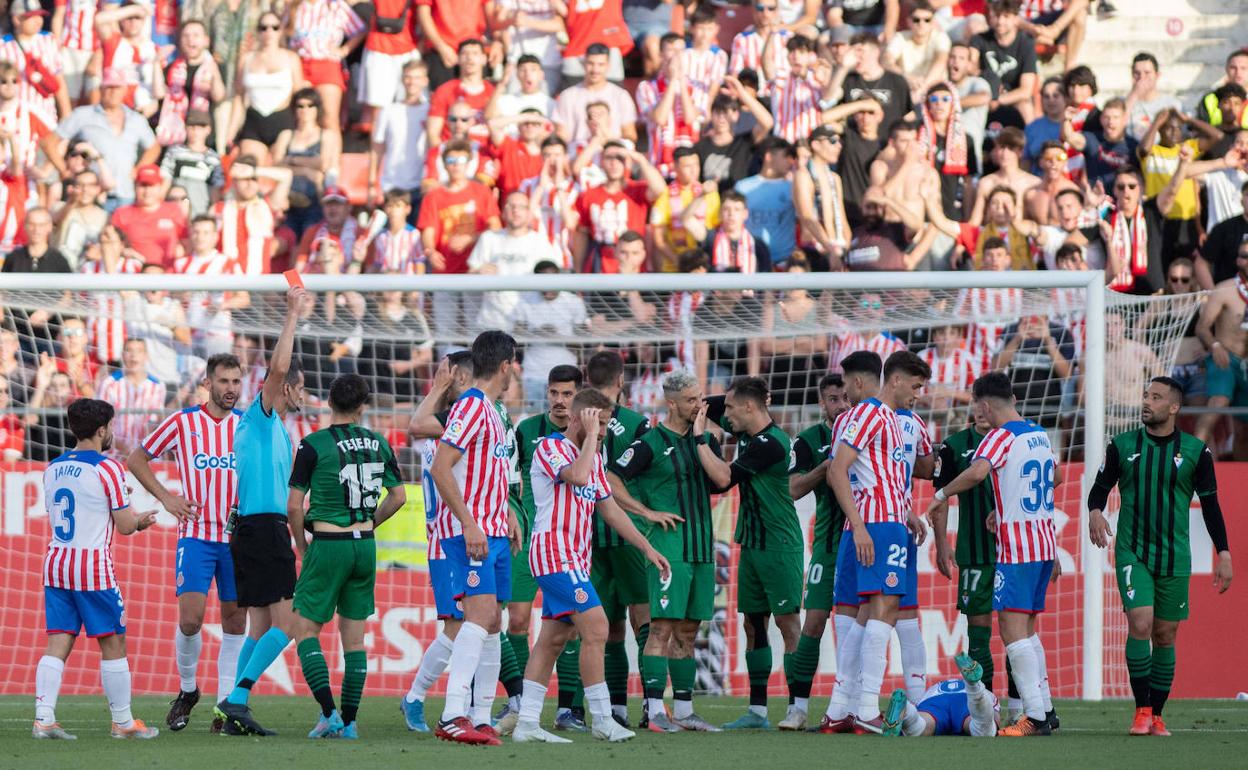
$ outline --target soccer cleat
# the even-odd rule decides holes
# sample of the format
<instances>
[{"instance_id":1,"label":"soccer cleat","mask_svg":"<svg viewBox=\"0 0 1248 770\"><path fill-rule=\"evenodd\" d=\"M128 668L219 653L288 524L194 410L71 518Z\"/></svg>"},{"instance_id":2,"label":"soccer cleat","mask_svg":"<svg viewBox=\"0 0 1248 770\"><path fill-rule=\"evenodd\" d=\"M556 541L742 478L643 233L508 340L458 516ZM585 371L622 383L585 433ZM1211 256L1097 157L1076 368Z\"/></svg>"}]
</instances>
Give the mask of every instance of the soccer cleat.
<instances>
[{"instance_id":1,"label":"soccer cleat","mask_svg":"<svg viewBox=\"0 0 1248 770\"><path fill-rule=\"evenodd\" d=\"M996 733L1000 737L1019 737L1048 736L1052 734L1047 721L1038 721L1024 715L1014 723L1003 728Z\"/></svg>"},{"instance_id":2,"label":"soccer cleat","mask_svg":"<svg viewBox=\"0 0 1248 770\"><path fill-rule=\"evenodd\" d=\"M426 733L431 732L425 720L424 709L424 702L420 700L409 702L403 697L400 702L400 709L403 715L407 727L410 731Z\"/></svg>"},{"instance_id":3,"label":"soccer cleat","mask_svg":"<svg viewBox=\"0 0 1248 770\"><path fill-rule=\"evenodd\" d=\"M226 724L233 724L240 732L227 732L227 734L235 734L265 736L274 736L276 732L266 729L257 722L251 714L249 707L244 704L237 704L231 703L227 700L223 700L214 707L214 714L223 719Z\"/></svg>"},{"instance_id":4,"label":"soccer cleat","mask_svg":"<svg viewBox=\"0 0 1248 770\"><path fill-rule=\"evenodd\" d=\"M159 734L159 730L155 727L149 728L140 719L133 719L131 726L127 727L123 727L114 722L111 726L111 737L119 739L138 739L143 740L156 738Z\"/></svg>"},{"instance_id":5,"label":"soccer cleat","mask_svg":"<svg viewBox=\"0 0 1248 770\"><path fill-rule=\"evenodd\" d=\"M643 705L642 714L639 719L638 726L639 729L644 730L648 729L649 725L649 720L648 711Z\"/></svg>"},{"instance_id":6,"label":"soccer cleat","mask_svg":"<svg viewBox=\"0 0 1248 770\"><path fill-rule=\"evenodd\" d=\"M1159 715L1154 715L1151 722L1150 735L1161 737L1171 737L1171 733L1167 729L1162 717Z\"/></svg>"},{"instance_id":7,"label":"soccer cleat","mask_svg":"<svg viewBox=\"0 0 1248 770\"><path fill-rule=\"evenodd\" d=\"M470 745L491 745L492 738L479 732L466 717L458 717L453 719L439 721L434 731L435 736L442 740Z\"/></svg>"},{"instance_id":8,"label":"soccer cleat","mask_svg":"<svg viewBox=\"0 0 1248 770\"><path fill-rule=\"evenodd\" d=\"M477 732L489 739L484 745L501 745L501 741L498 733L493 726L486 724L482 724L475 727Z\"/></svg>"},{"instance_id":9,"label":"soccer cleat","mask_svg":"<svg viewBox=\"0 0 1248 770\"><path fill-rule=\"evenodd\" d=\"M249 734L233 722L228 720L222 720L222 725L221 734L227 736L245 736Z\"/></svg>"},{"instance_id":10,"label":"soccer cleat","mask_svg":"<svg viewBox=\"0 0 1248 770\"><path fill-rule=\"evenodd\" d=\"M808 717L806 712L798 708L794 705L790 703L785 719L777 724L778 729L782 731L802 731L806 729Z\"/></svg>"},{"instance_id":11,"label":"soccer cleat","mask_svg":"<svg viewBox=\"0 0 1248 770\"><path fill-rule=\"evenodd\" d=\"M223 733L225 721L219 717L214 716L211 723L209 732L214 735Z\"/></svg>"},{"instance_id":12,"label":"soccer cleat","mask_svg":"<svg viewBox=\"0 0 1248 770\"><path fill-rule=\"evenodd\" d=\"M586 732L588 729L583 718L578 716L572 709L558 711L554 724L555 730L560 731Z\"/></svg>"},{"instance_id":13,"label":"soccer cleat","mask_svg":"<svg viewBox=\"0 0 1248 770\"><path fill-rule=\"evenodd\" d=\"M969 684L980 682L983 677L983 669L980 663L969 656L965 654L960 654L955 657L955 663L959 670L964 681Z\"/></svg>"},{"instance_id":14,"label":"soccer cleat","mask_svg":"<svg viewBox=\"0 0 1248 770\"><path fill-rule=\"evenodd\" d=\"M338 734L337 737L348 740L357 740L359 736L357 726L357 721L353 721L350 723L345 725Z\"/></svg>"},{"instance_id":15,"label":"soccer cleat","mask_svg":"<svg viewBox=\"0 0 1248 770\"><path fill-rule=\"evenodd\" d=\"M170 703L170 709L165 719L167 725L171 731L179 731L185 728L189 722L191 711L200 699L200 692L198 688L191 692L181 691Z\"/></svg>"},{"instance_id":16,"label":"soccer cleat","mask_svg":"<svg viewBox=\"0 0 1248 770\"><path fill-rule=\"evenodd\" d=\"M45 740L76 740L77 736L69 733L57 723L53 723L45 725L37 721L33 723L32 732L32 737L36 739Z\"/></svg>"},{"instance_id":17,"label":"soccer cleat","mask_svg":"<svg viewBox=\"0 0 1248 770\"><path fill-rule=\"evenodd\" d=\"M855 715L850 714L843 718L839 719L833 719L825 714L817 730L821 734L849 734L854 732Z\"/></svg>"},{"instance_id":18,"label":"soccer cleat","mask_svg":"<svg viewBox=\"0 0 1248 770\"><path fill-rule=\"evenodd\" d=\"M510 704L505 704L501 710L494 716L494 728L499 736L505 736L511 735L515 728L518 721L519 715L518 711L511 708Z\"/></svg>"},{"instance_id":19,"label":"soccer cleat","mask_svg":"<svg viewBox=\"0 0 1248 770\"><path fill-rule=\"evenodd\" d=\"M1046 720L1052 732L1058 731L1060 727L1060 719L1054 709L1047 712L1046 715Z\"/></svg>"},{"instance_id":20,"label":"soccer cleat","mask_svg":"<svg viewBox=\"0 0 1248 770\"><path fill-rule=\"evenodd\" d=\"M323 714L319 714L317 723L314 727L308 734L308 738L312 739L323 738L335 738L339 737L345 725L337 709L334 709L328 717Z\"/></svg>"},{"instance_id":21,"label":"soccer cleat","mask_svg":"<svg viewBox=\"0 0 1248 770\"><path fill-rule=\"evenodd\" d=\"M656 716L649 718L644 729L657 733L666 734L680 732L681 728L674 723L665 711Z\"/></svg>"},{"instance_id":22,"label":"soccer cleat","mask_svg":"<svg viewBox=\"0 0 1248 770\"><path fill-rule=\"evenodd\" d=\"M744 715L733 721L722 726L723 730L734 730L747 729L768 730L772 729L767 717L759 715L752 711L747 711Z\"/></svg>"},{"instance_id":23,"label":"soccer cleat","mask_svg":"<svg viewBox=\"0 0 1248 770\"><path fill-rule=\"evenodd\" d=\"M612 719L610 720L594 720L592 727L592 734L595 739L614 743L627 741L635 737L635 732L621 726Z\"/></svg>"},{"instance_id":24,"label":"soccer cleat","mask_svg":"<svg viewBox=\"0 0 1248 770\"><path fill-rule=\"evenodd\" d=\"M617 713L613 713L612 718L621 726L627 729L631 729L631 725L629 724L627 716L623 716Z\"/></svg>"},{"instance_id":25,"label":"soccer cleat","mask_svg":"<svg viewBox=\"0 0 1248 770\"><path fill-rule=\"evenodd\" d=\"M882 735L884 728L884 721L882 716L878 716L868 720L857 717L854 720L853 732L857 735L864 735L869 734Z\"/></svg>"},{"instance_id":26,"label":"soccer cleat","mask_svg":"<svg viewBox=\"0 0 1248 770\"><path fill-rule=\"evenodd\" d=\"M902 725L906 712L907 698L905 689L895 689L891 696L883 716L881 735L888 737L897 737L901 735Z\"/></svg>"},{"instance_id":27,"label":"soccer cleat","mask_svg":"<svg viewBox=\"0 0 1248 770\"><path fill-rule=\"evenodd\" d=\"M722 729L711 724L695 713L683 718L674 717L670 720L673 724L683 730L697 732L721 732Z\"/></svg>"},{"instance_id":28,"label":"soccer cleat","mask_svg":"<svg viewBox=\"0 0 1248 770\"><path fill-rule=\"evenodd\" d=\"M1145 736L1150 735L1152 726L1153 716L1151 707L1136 707L1132 724L1129 730L1129 734L1133 736Z\"/></svg>"},{"instance_id":29,"label":"soccer cleat","mask_svg":"<svg viewBox=\"0 0 1248 770\"><path fill-rule=\"evenodd\" d=\"M517 722L511 736L513 742L520 743L537 742L555 744L572 744L570 740L555 735L543 729L537 724L528 724Z\"/></svg>"}]
</instances>

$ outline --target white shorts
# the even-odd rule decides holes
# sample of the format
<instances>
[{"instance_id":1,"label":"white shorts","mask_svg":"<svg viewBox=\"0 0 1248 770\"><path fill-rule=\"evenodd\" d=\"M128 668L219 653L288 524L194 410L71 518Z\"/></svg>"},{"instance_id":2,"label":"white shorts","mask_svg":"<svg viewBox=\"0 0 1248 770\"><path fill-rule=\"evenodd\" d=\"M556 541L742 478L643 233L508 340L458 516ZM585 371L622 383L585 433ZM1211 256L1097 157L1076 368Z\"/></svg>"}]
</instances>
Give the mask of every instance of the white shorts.
<instances>
[{"instance_id":1,"label":"white shorts","mask_svg":"<svg viewBox=\"0 0 1248 770\"><path fill-rule=\"evenodd\" d=\"M363 53L361 68L363 75L359 80L358 99L369 106L380 107L404 100L405 92L402 82L403 67L409 60L420 60L420 53L415 50L405 54L393 55L381 53L366 49Z\"/></svg>"},{"instance_id":2,"label":"white shorts","mask_svg":"<svg viewBox=\"0 0 1248 770\"><path fill-rule=\"evenodd\" d=\"M62 73L71 101L77 103L79 99L85 97L84 91L95 86L88 86L87 80L96 80L96 78L88 78L87 71L93 52L66 48L60 50L61 55Z\"/></svg>"}]
</instances>

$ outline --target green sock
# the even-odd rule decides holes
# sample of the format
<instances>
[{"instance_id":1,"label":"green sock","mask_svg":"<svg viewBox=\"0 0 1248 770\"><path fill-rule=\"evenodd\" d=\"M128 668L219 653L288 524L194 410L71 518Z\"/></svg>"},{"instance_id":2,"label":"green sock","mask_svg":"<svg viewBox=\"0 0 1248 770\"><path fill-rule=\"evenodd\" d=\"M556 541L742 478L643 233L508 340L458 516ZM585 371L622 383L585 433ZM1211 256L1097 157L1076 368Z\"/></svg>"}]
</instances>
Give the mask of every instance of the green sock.
<instances>
[{"instance_id":1,"label":"green sock","mask_svg":"<svg viewBox=\"0 0 1248 770\"><path fill-rule=\"evenodd\" d=\"M693 657L687 658L672 658L667 660L667 665L671 681L674 699L683 700L691 700L696 678L696 663Z\"/></svg>"},{"instance_id":2,"label":"green sock","mask_svg":"<svg viewBox=\"0 0 1248 770\"><path fill-rule=\"evenodd\" d=\"M970 625L967 629L968 635L968 655L974 660L980 664L983 670L983 676L982 681L991 692L995 672L993 655L991 649L991 627Z\"/></svg>"},{"instance_id":3,"label":"green sock","mask_svg":"<svg viewBox=\"0 0 1248 770\"><path fill-rule=\"evenodd\" d=\"M666 688L669 668L669 661L665 656L643 655L640 660L640 665L644 696L647 698L662 699Z\"/></svg>"},{"instance_id":4,"label":"green sock","mask_svg":"<svg viewBox=\"0 0 1248 770\"><path fill-rule=\"evenodd\" d=\"M1173 681L1176 663L1176 652L1174 646L1154 646L1152 650L1151 662L1150 691L1150 702L1154 716L1160 716L1168 698Z\"/></svg>"},{"instance_id":5,"label":"green sock","mask_svg":"<svg viewBox=\"0 0 1248 770\"><path fill-rule=\"evenodd\" d=\"M1128 637L1125 646L1125 655L1130 683L1137 708L1147 707L1151 705L1151 681L1153 670L1153 652L1150 639L1139 639ZM1173 672L1173 658L1172 656L1170 673L1172 678Z\"/></svg>"},{"instance_id":6,"label":"green sock","mask_svg":"<svg viewBox=\"0 0 1248 770\"><path fill-rule=\"evenodd\" d=\"M784 652L783 657L783 664L786 680L786 684L789 694L790 702L792 702L795 681L794 677L795 663L794 659L795 653Z\"/></svg>"},{"instance_id":7,"label":"green sock","mask_svg":"<svg viewBox=\"0 0 1248 770\"><path fill-rule=\"evenodd\" d=\"M519 668L517 657L512 647L510 636L504 633L500 635L500 665L499 680L510 698L520 696L523 686L523 669Z\"/></svg>"},{"instance_id":8,"label":"green sock","mask_svg":"<svg viewBox=\"0 0 1248 770\"><path fill-rule=\"evenodd\" d=\"M791 694L797 698L809 698L813 680L817 670L820 653L820 638L803 635L799 636L797 647L789 663L789 657L786 653L786 671L790 679L790 686Z\"/></svg>"},{"instance_id":9,"label":"green sock","mask_svg":"<svg viewBox=\"0 0 1248 770\"><path fill-rule=\"evenodd\" d=\"M364 688L367 675L367 655L364 650L344 652L344 672L341 691L342 709L342 717L345 725L355 721Z\"/></svg>"},{"instance_id":10,"label":"green sock","mask_svg":"<svg viewBox=\"0 0 1248 770\"><path fill-rule=\"evenodd\" d=\"M556 662L556 668L558 683L558 700L560 708L566 708L575 707L575 696L581 685L579 663L580 643L579 639L568 642Z\"/></svg>"},{"instance_id":11,"label":"green sock","mask_svg":"<svg viewBox=\"0 0 1248 770\"><path fill-rule=\"evenodd\" d=\"M750 688L750 706L766 706L768 681L770 676L773 662L772 648L769 646L763 649L747 650L745 654L745 660Z\"/></svg>"},{"instance_id":12,"label":"green sock","mask_svg":"<svg viewBox=\"0 0 1248 770\"><path fill-rule=\"evenodd\" d=\"M329 673L318 637L311 637L298 643L297 648L302 674L312 694L320 706L325 717L329 717L335 708L329 677Z\"/></svg>"},{"instance_id":13,"label":"green sock","mask_svg":"<svg viewBox=\"0 0 1248 770\"><path fill-rule=\"evenodd\" d=\"M604 668L605 680L609 690L611 703L615 705L627 705L628 669L628 659L625 644L622 640L615 642L607 642L605 646Z\"/></svg>"},{"instance_id":14,"label":"green sock","mask_svg":"<svg viewBox=\"0 0 1248 770\"><path fill-rule=\"evenodd\" d=\"M509 634L508 638L522 679L525 673L530 655L529 638L529 634Z\"/></svg>"},{"instance_id":15,"label":"green sock","mask_svg":"<svg viewBox=\"0 0 1248 770\"><path fill-rule=\"evenodd\" d=\"M635 635L637 646L637 657L639 662L644 653L645 647L648 640L650 628L650 623L645 623L637 631Z\"/></svg>"}]
</instances>

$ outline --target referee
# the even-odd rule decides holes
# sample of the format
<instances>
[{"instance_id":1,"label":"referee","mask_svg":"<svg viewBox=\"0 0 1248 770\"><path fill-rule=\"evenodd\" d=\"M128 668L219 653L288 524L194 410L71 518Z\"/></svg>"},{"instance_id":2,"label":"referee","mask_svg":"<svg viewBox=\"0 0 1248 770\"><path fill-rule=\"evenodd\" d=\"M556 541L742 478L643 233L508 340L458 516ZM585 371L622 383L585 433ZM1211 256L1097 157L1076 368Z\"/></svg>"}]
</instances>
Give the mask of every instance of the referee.
<instances>
[{"instance_id":1,"label":"referee","mask_svg":"<svg viewBox=\"0 0 1248 770\"><path fill-rule=\"evenodd\" d=\"M1228 589L1233 575L1224 519L1218 502L1213 454L1202 441L1177 429L1176 420L1182 405L1182 387L1174 378L1154 377L1145 390L1141 412L1142 427L1113 437L1106 450L1104 462L1088 498L1090 540L1102 549L1115 539L1115 572L1129 627L1125 655L1137 710L1129 734L1169 736L1161 714L1170 691L1175 669L1175 642L1178 624L1188 617L1188 595L1191 566L1189 511L1193 493L1199 497L1205 525L1218 555L1213 581L1220 593ZM1103 513L1109 494L1115 485L1119 488L1121 501L1116 539Z\"/></svg>"},{"instance_id":2,"label":"referee","mask_svg":"<svg viewBox=\"0 0 1248 770\"><path fill-rule=\"evenodd\" d=\"M313 299L302 287L292 287L286 295L287 313L262 388L242 417L235 438L235 451L238 458L238 518L230 542L240 607L248 607L249 627L238 662L239 680L230 695L216 706L215 714L224 720L224 733L236 735L272 735L252 718L248 703L251 688L288 644L295 627L291 605L296 579L295 559L285 513L294 451L283 422L287 413L300 411L304 398L304 379L301 369L291 360L296 324Z\"/></svg>"}]
</instances>

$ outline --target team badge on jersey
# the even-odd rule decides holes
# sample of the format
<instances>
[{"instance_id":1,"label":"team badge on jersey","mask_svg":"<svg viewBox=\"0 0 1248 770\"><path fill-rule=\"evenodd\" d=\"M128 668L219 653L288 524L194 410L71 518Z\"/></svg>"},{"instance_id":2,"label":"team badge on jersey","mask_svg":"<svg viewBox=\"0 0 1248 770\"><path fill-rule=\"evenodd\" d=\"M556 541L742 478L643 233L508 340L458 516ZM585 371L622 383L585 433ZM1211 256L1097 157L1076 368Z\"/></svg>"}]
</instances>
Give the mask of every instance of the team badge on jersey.
<instances>
[{"instance_id":1,"label":"team badge on jersey","mask_svg":"<svg viewBox=\"0 0 1248 770\"><path fill-rule=\"evenodd\" d=\"M885 580L885 585L890 588L895 588L899 584L899 580L895 572L889 572Z\"/></svg>"},{"instance_id":2,"label":"team badge on jersey","mask_svg":"<svg viewBox=\"0 0 1248 770\"><path fill-rule=\"evenodd\" d=\"M466 579L466 583L468 587L474 588L480 585L481 578L476 570L470 570L467 575Z\"/></svg>"},{"instance_id":3,"label":"team badge on jersey","mask_svg":"<svg viewBox=\"0 0 1248 770\"><path fill-rule=\"evenodd\" d=\"M848 424L842 434L842 439L847 442L851 443L859 431L860 426L858 421L853 421Z\"/></svg>"},{"instance_id":4,"label":"team badge on jersey","mask_svg":"<svg viewBox=\"0 0 1248 770\"><path fill-rule=\"evenodd\" d=\"M1176 454L1173 459L1176 469L1180 468L1183 462L1183 458L1181 454Z\"/></svg>"},{"instance_id":5,"label":"team badge on jersey","mask_svg":"<svg viewBox=\"0 0 1248 770\"><path fill-rule=\"evenodd\" d=\"M443 436L444 440L454 443L461 441L467 424L461 419L455 419L447 426Z\"/></svg>"},{"instance_id":6,"label":"team badge on jersey","mask_svg":"<svg viewBox=\"0 0 1248 770\"><path fill-rule=\"evenodd\" d=\"M587 602L589 597L586 591L582 588L578 587L574 593L574 598L577 604L583 604Z\"/></svg>"},{"instance_id":7,"label":"team badge on jersey","mask_svg":"<svg viewBox=\"0 0 1248 770\"><path fill-rule=\"evenodd\" d=\"M625 450L617 460L617 465L622 468L627 466L630 462L634 455L634 449L631 447Z\"/></svg>"},{"instance_id":8,"label":"team badge on jersey","mask_svg":"<svg viewBox=\"0 0 1248 770\"><path fill-rule=\"evenodd\" d=\"M1000 571L996 571L994 578L994 592L999 593L1004 586L1005 579L1004 574Z\"/></svg>"}]
</instances>

